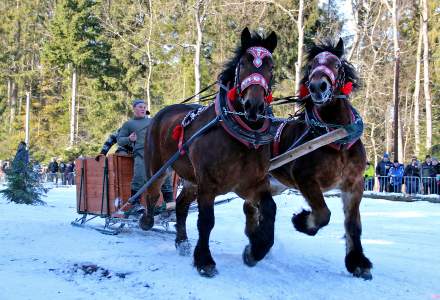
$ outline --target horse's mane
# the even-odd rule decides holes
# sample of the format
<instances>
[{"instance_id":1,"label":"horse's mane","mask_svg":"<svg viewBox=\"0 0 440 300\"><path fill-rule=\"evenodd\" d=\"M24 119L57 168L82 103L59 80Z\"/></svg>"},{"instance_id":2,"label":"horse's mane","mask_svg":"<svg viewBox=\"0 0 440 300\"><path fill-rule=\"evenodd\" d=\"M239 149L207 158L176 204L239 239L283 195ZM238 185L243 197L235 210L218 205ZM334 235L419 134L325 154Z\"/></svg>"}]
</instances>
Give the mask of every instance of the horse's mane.
<instances>
[{"instance_id":1,"label":"horse's mane","mask_svg":"<svg viewBox=\"0 0 440 300\"><path fill-rule=\"evenodd\" d=\"M220 74L219 73L218 79L221 83L225 85L229 83L234 81L235 75L235 69L241 57L249 47L259 46L263 46L264 38L260 34L253 32L251 38L246 45L242 45L241 42L238 44L234 51L234 55L229 61L225 63L224 67Z\"/></svg>"},{"instance_id":2,"label":"horse's mane","mask_svg":"<svg viewBox=\"0 0 440 300\"><path fill-rule=\"evenodd\" d=\"M312 44L308 47L307 51L307 56L305 65L303 71L304 76L301 80L301 83L306 83L308 79L310 70L309 65L313 58L320 53L325 52L329 52L337 56L341 61L345 74L345 83L349 81L353 83L353 90L357 90L360 86L360 82L359 77L353 65L349 62L343 58L344 50L335 46L333 41L329 40L324 41L317 44Z\"/></svg>"}]
</instances>

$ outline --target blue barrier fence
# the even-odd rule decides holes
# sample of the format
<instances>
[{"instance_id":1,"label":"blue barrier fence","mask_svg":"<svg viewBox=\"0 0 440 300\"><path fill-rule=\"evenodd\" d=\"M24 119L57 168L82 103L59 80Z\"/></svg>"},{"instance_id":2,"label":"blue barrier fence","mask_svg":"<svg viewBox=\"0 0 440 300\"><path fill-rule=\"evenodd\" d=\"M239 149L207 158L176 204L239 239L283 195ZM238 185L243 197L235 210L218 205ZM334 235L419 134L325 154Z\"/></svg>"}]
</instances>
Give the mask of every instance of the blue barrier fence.
<instances>
[{"instance_id":1,"label":"blue barrier fence","mask_svg":"<svg viewBox=\"0 0 440 300\"><path fill-rule=\"evenodd\" d=\"M364 185L364 191L373 191L395 193L418 194L440 194L440 180L435 177L426 177L406 176L402 177L386 176L377 176L373 177L369 177L365 178Z\"/></svg>"}]
</instances>

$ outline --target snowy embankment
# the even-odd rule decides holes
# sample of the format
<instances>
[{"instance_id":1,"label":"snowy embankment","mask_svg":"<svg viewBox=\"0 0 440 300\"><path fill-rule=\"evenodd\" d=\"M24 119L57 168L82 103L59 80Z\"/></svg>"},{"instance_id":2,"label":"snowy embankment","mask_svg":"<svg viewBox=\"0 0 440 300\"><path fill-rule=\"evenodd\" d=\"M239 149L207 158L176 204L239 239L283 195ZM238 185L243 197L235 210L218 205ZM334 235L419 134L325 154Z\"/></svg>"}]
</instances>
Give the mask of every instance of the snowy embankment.
<instances>
[{"instance_id":1,"label":"snowy embankment","mask_svg":"<svg viewBox=\"0 0 440 300\"><path fill-rule=\"evenodd\" d=\"M295 231L290 222L291 214L306 206L300 196L284 194L275 198L278 207L276 223L275 244L268 256L253 269L242 264L241 252L248 241L244 233L244 216L240 199L216 207L216 224L211 236L211 249L220 274L212 279L201 278L192 266L192 257L179 257L174 247L174 237L169 234L131 230L112 237L93 230L73 227L69 223L77 217L75 209L75 190L71 188L55 188L48 193L47 206L14 205L0 198L0 300L17 299L187 299L440 299L440 205L426 202L403 203L372 199L364 199L361 206L363 226L363 243L365 252L374 264L372 282L354 278L345 270L344 262L343 215L340 200L334 197L326 198L332 213L332 221L313 238ZM197 212L188 216L188 231L192 246L196 243L197 234L196 225Z\"/></svg>"}]
</instances>

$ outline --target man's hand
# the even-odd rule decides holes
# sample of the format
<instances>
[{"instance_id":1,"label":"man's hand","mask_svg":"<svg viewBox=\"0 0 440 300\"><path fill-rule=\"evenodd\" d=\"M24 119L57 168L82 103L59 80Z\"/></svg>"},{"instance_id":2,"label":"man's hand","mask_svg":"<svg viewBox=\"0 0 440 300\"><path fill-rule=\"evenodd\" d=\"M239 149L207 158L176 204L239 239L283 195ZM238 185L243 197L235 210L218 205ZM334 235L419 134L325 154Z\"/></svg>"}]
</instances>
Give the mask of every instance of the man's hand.
<instances>
[{"instance_id":1,"label":"man's hand","mask_svg":"<svg viewBox=\"0 0 440 300\"><path fill-rule=\"evenodd\" d=\"M128 137L131 142L135 142L137 139L137 137L136 132L134 132L130 134L129 137Z\"/></svg>"}]
</instances>

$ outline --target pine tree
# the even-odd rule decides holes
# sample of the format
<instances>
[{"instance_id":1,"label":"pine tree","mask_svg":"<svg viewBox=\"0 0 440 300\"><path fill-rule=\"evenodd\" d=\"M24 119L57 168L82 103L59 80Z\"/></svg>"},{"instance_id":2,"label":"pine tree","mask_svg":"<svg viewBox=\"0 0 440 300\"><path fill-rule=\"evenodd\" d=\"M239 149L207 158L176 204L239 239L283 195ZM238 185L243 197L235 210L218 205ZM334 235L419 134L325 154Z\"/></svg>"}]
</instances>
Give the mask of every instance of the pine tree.
<instances>
[{"instance_id":1,"label":"pine tree","mask_svg":"<svg viewBox=\"0 0 440 300\"><path fill-rule=\"evenodd\" d=\"M6 189L0 191L7 200L20 204L33 204L42 205L46 203L41 198L47 193L47 189L43 187L43 186L39 179L39 175L36 170L34 170L32 165L28 160L28 152L24 149L18 151L10 169L6 170Z\"/></svg>"},{"instance_id":2,"label":"pine tree","mask_svg":"<svg viewBox=\"0 0 440 300\"><path fill-rule=\"evenodd\" d=\"M70 69L71 81L71 103L70 110L71 114L70 123L70 146L73 146L78 133L76 129L77 125L77 98L79 77L82 75L96 78L105 74L108 69L110 58L109 52L110 48L101 35L102 29L95 12L97 1L87 0L63 0L58 3L55 16L50 25L51 40L45 44L44 53L44 57L47 62L62 69L66 68Z\"/></svg>"}]
</instances>

